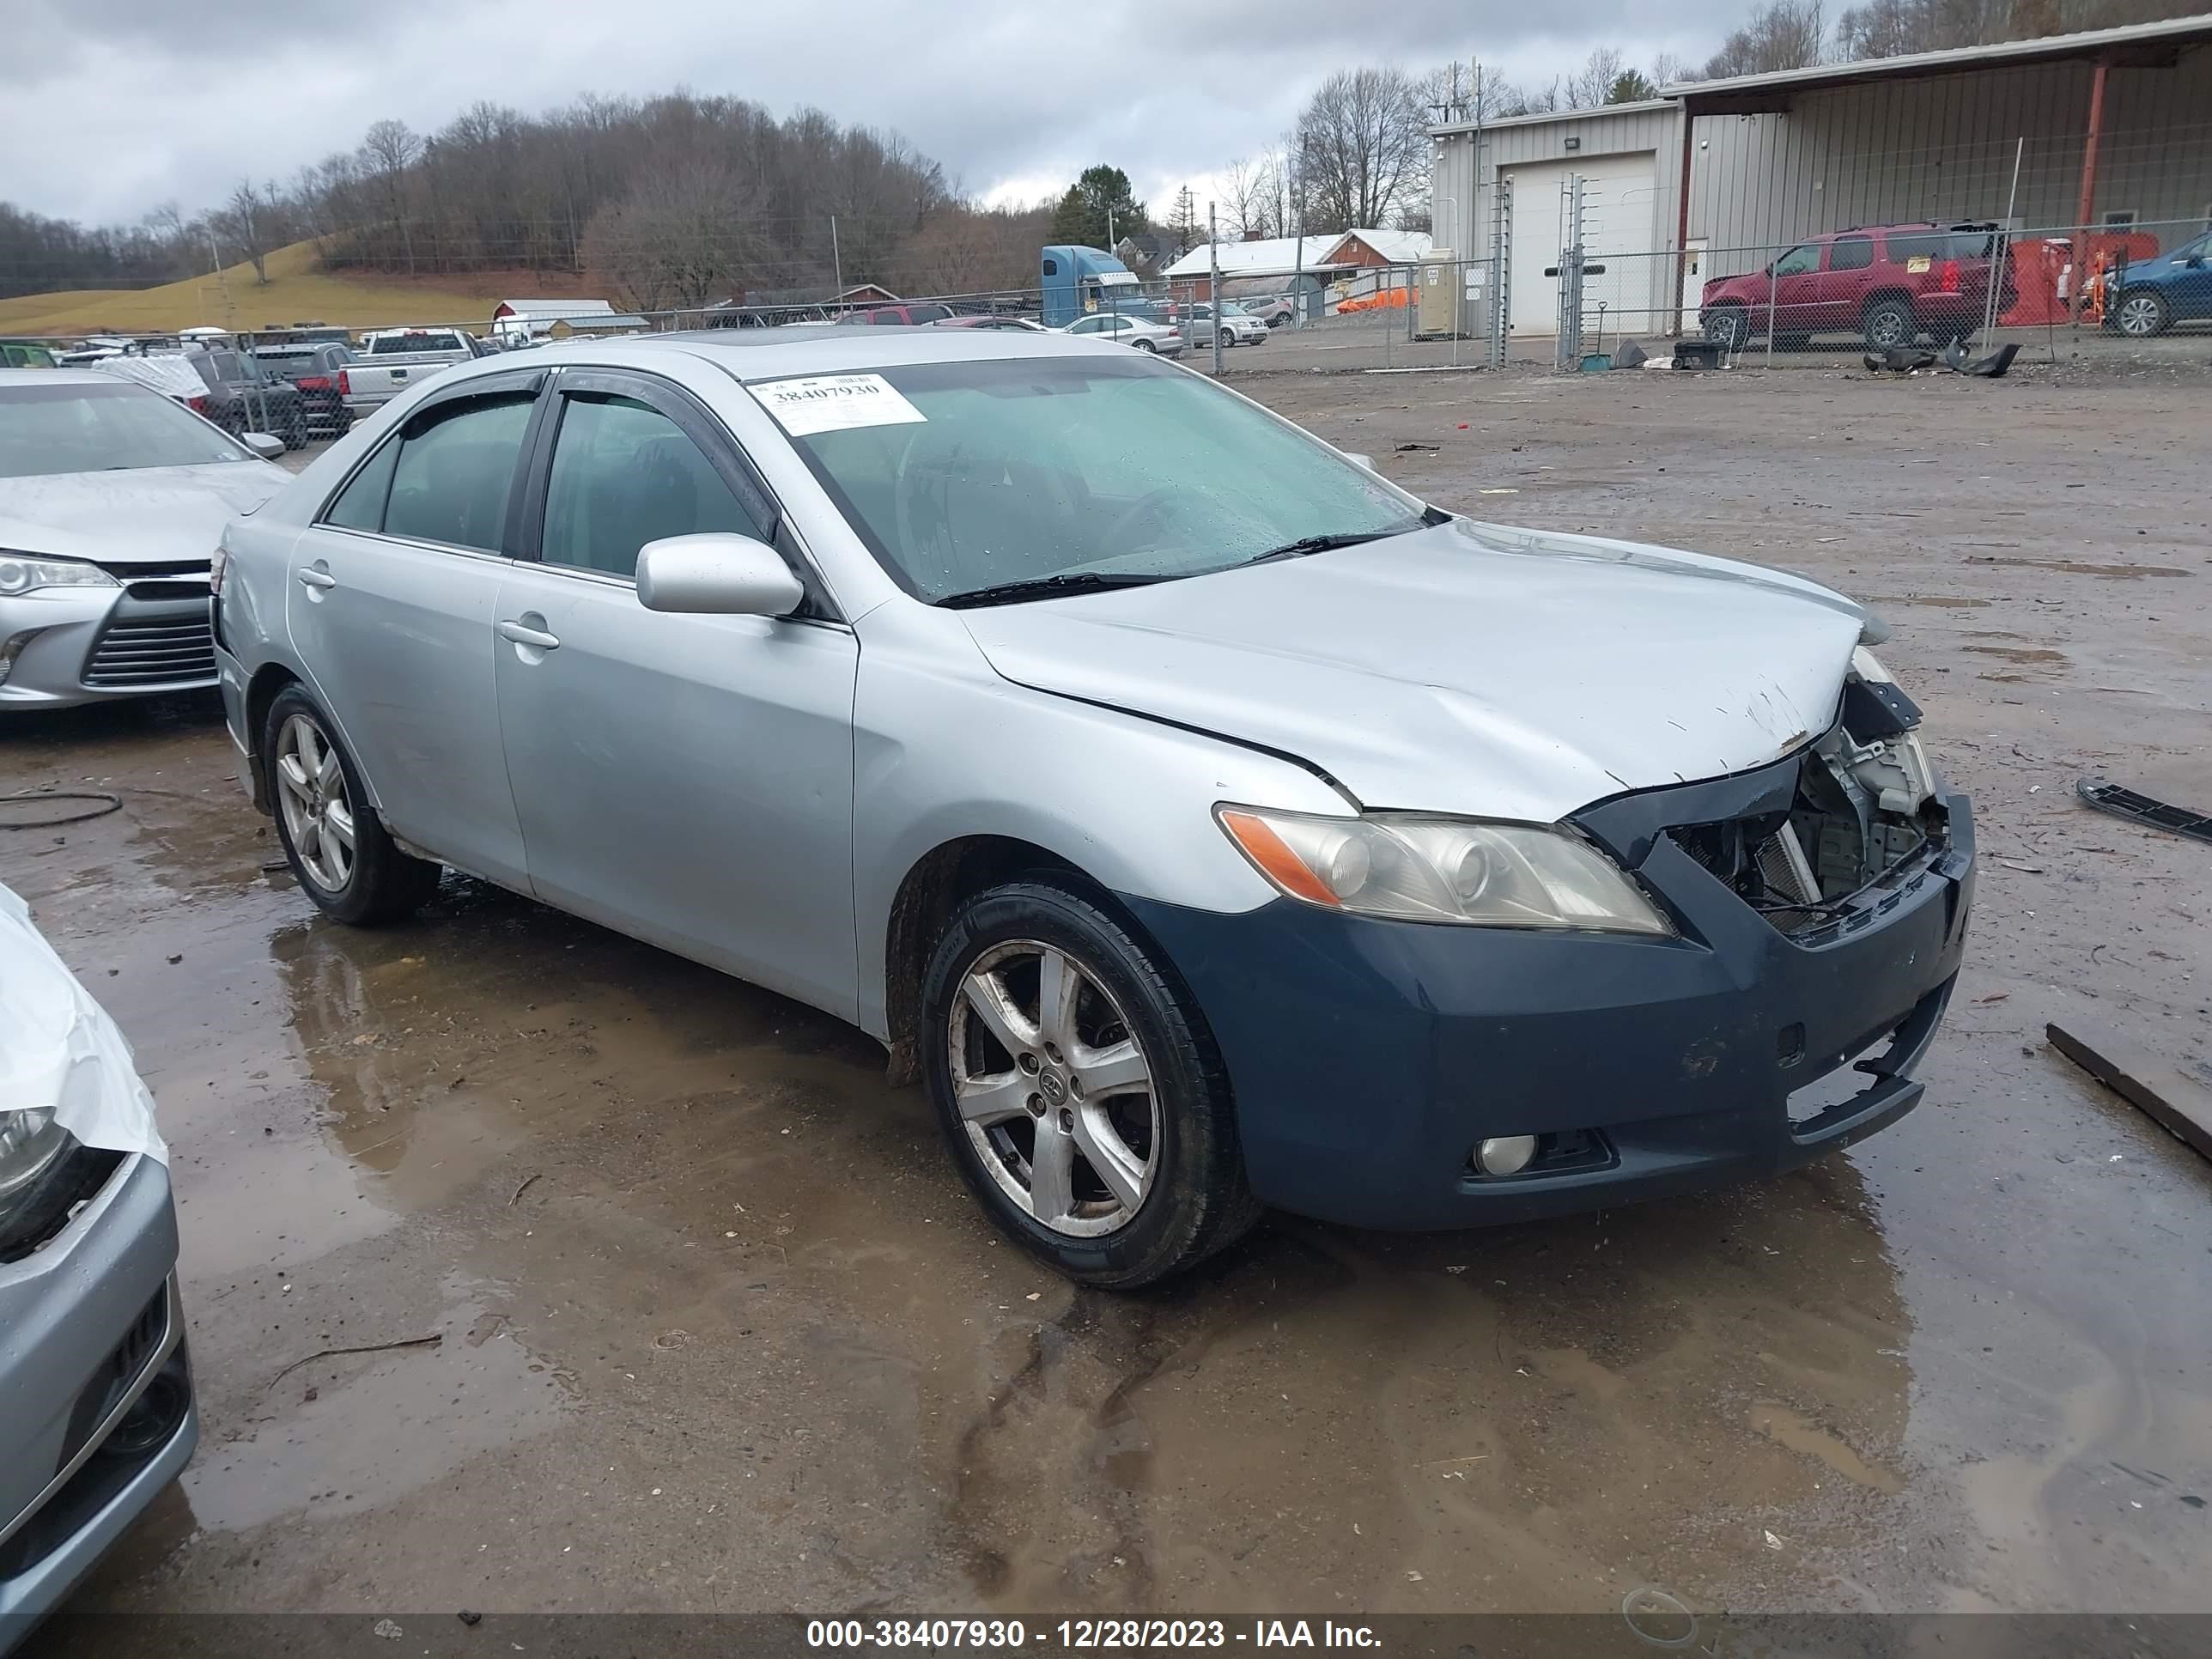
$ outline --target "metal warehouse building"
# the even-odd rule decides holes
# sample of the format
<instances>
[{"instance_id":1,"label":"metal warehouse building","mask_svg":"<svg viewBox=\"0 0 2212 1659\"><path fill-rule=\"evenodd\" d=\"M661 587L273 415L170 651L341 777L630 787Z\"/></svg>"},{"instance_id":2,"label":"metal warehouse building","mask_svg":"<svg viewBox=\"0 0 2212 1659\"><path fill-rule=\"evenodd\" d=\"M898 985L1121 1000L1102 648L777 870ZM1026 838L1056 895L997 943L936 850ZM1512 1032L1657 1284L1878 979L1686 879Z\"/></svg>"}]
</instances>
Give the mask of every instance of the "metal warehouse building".
<instances>
[{"instance_id":1,"label":"metal warehouse building","mask_svg":"<svg viewBox=\"0 0 2212 1659\"><path fill-rule=\"evenodd\" d=\"M1571 175L1583 179L1583 247L1608 270L1589 288L1647 328L1671 326L1707 276L1760 268L1777 251L1805 236L1857 226L1929 220L2005 220L2016 230L2128 232L2148 252L2167 247L2212 223L2212 15L2099 31L1669 87L1658 100L1437 129L1433 208L1437 246L1464 259L1489 260L1501 209L1500 180L1510 185L1510 312L1514 333L1548 333L1557 326L1559 250L1568 242L1564 188ZM1470 301L1488 273L1469 272Z\"/></svg>"}]
</instances>

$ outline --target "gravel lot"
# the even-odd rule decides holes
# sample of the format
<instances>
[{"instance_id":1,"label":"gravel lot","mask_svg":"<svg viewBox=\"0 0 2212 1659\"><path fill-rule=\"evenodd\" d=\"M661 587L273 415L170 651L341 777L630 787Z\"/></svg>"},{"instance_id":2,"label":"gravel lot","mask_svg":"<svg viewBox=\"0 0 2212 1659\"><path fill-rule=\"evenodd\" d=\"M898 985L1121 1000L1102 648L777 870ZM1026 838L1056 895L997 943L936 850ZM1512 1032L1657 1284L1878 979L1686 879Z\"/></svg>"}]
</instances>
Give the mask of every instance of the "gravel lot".
<instances>
[{"instance_id":1,"label":"gravel lot","mask_svg":"<svg viewBox=\"0 0 2212 1659\"><path fill-rule=\"evenodd\" d=\"M2212 849L2090 813L2071 794L2084 772L2212 807L2212 374L2026 373L2000 383L1810 374L1662 376L1250 374L1237 384L1440 503L1504 520L1620 534L1785 565L1873 600L1896 631L1884 658L1923 704L1938 760L1977 802L1984 860L1975 942L1917 1114L1849 1153L1748 1190L1479 1235L1370 1237L1279 1217L1194 1281L1137 1298L1077 1291L1000 1244L959 1189L919 1091L886 1089L876 1046L822 1016L514 896L459 881L417 922L377 933L328 926L270 861L276 844L239 792L213 701L15 720L0 729L0 786L113 788L125 809L90 824L0 837L0 869L134 1041L173 1140L206 1437L191 1468L78 1596L78 1611L680 1610L936 1613L1613 1610L1638 1585L1734 1609L2204 1609L2212 1531L2212 1169L2046 1049L2044 1022L2083 1010L2203 1070L2212 1027ZM95 1652L97 1635L64 1619L36 1650ZM440 1340L297 1363L317 1351Z\"/></svg>"}]
</instances>

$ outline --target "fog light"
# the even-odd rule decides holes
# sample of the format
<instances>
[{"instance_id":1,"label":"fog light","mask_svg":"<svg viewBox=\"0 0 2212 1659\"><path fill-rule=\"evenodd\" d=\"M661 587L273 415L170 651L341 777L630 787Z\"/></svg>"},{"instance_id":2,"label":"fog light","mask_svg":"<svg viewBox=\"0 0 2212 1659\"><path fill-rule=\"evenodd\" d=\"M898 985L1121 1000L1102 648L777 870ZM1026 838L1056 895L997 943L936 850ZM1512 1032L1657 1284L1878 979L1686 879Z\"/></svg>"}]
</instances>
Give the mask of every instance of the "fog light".
<instances>
[{"instance_id":1,"label":"fog light","mask_svg":"<svg viewBox=\"0 0 2212 1659\"><path fill-rule=\"evenodd\" d=\"M1477 1145L1473 1160L1478 1173L1491 1176L1510 1176L1526 1169L1536 1154L1539 1141L1534 1134L1487 1138Z\"/></svg>"}]
</instances>

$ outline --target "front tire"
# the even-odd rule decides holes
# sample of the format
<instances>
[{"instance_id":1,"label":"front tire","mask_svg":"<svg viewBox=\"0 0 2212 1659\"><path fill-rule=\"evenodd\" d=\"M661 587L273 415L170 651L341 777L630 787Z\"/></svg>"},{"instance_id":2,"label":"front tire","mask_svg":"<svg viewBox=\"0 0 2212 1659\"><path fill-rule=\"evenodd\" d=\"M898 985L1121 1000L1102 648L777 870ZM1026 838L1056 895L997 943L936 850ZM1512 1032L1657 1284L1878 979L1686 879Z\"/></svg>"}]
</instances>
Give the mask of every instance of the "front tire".
<instances>
[{"instance_id":1,"label":"front tire","mask_svg":"<svg viewBox=\"0 0 2212 1659\"><path fill-rule=\"evenodd\" d=\"M1139 338L1131 342L1135 349L1149 355L1155 354L1157 349L1149 339Z\"/></svg>"},{"instance_id":2,"label":"front tire","mask_svg":"<svg viewBox=\"0 0 2212 1659\"><path fill-rule=\"evenodd\" d=\"M278 835L294 875L312 900L332 918L355 926L371 926L399 919L414 912L434 893L442 866L407 854L395 844L370 806L356 767L321 711L302 690L293 685L273 699L262 734Z\"/></svg>"},{"instance_id":3,"label":"front tire","mask_svg":"<svg viewBox=\"0 0 2212 1659\"><path fill-rule=\"evenodd\" d=\"M1751 328L1747 313L1742 307L1732 304L1716 308L1707 319L1705 331L1707 338L1717 343L1731 356L1742 352L1749 341Z\"/></svg>"},{"instance_id":4,"label":"front tire","mask_svg":"<svg viewBox=\"0 0 2212 1659\"><path fill-rule=\"evenodd\" d=\"M944 1133L963 1177L996 1225L1046 1264L1081 1284L1131 1290L1189 1270L1245 1233L1261 1212L1247 1186L1226 1076L1202 1016L1181 982L1112 916L1079 893L1041 880L995 887L970 900L956 916L931 962L923 994L925 1069Z\"/></svg>"},{"instance_id":5,"label":"front tire","mask_svg":"<svg viewBox=\"0 0 2212 1659\"><path fill-rule=\"evenodd\" d=\"M2132 339L2147 339L2166 332L2172 324L2171 310L2162 295L2149 289L2137 289L2124 292L2113 309L2114 325L2118 333Z\"/></svg>"}]
</instances>

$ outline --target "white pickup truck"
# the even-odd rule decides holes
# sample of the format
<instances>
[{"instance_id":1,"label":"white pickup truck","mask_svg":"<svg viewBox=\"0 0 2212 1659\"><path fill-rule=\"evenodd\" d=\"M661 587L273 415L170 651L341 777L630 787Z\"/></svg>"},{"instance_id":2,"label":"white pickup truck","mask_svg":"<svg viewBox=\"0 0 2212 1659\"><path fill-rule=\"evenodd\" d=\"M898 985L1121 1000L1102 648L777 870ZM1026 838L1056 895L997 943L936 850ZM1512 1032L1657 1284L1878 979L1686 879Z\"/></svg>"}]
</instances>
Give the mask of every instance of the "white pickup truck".
<instances>
[{"instance_id":1,"label":"white pickup truck","mask_svg":"<svg viewBox=\"0 0 2212 1659\"><path fill-rule=\"evenodd\" d=\"M442 328L398 328L370 331L363 336L354 362L343 376L344 404L356 418L368 414L404 391L453 365L489 354L486 348L464 330Z\"/></svg>"}]
</instances>

